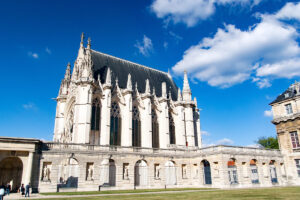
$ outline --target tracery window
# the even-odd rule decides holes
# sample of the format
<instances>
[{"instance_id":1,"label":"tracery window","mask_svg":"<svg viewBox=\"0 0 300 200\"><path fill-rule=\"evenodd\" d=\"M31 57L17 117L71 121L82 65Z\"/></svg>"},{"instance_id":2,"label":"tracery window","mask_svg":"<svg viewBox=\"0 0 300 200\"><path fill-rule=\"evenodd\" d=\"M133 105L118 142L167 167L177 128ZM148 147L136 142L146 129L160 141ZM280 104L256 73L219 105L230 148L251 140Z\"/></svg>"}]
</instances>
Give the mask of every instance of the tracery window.
<instances>
[{"instance_id":1,"label":"tracery window","mask_svg":"<svg viewBox=\"0 0 300 200\"><path fill-rule=\"evenodd\" d=\"M100 128L100 103L97 97L93 102L92 106L91 121L91 130L99 130Z\"/></svg>"},{"instance_id":2,"label":"tracery window","mask_svg":"<svg viewBox=\"0 0 300 200\"><path fill-rule=\"evenodd\" d=\"M291 132L290 135L293 149L295 149L300 148L299 140L298 135L299 134L295 131L293 132Z\"/></svg>"},{"instance_id":3,"label":"tracery window","mask_svg":"<svg viewBox=\"0 0 300 200\"><path fill-rule=\"evenodd\" d=\"M133 114L132 119L132 145L136 147L140 147L141 145L141 127L140 116L138 108L135 106L133 107L132 116Z\"/></svg>"},{"instance_id":4,"label":"tracery window","mask_svg":"<svg viewBox=\"0 0 300 200\"><path fill-rule=\"evenodd\" d=\"M152 114L151 112L152 116L152 147L155 148L159 148L159 126L157 117L156 113L154 109L152 109Z\"/></svg>"},{"instance_id":5,"label":"tracery window","mask_svg":"<svg viewBox=\"0 0 300 200\"><path fill-rule=\"evenodd\" d=\"M118 147L121 143L121 122L120 109L117 103L115 102L113 102L111 106L111 118L110 135L110 145L118 145Z\"/></svg>"},{"instance_id":6,"label":"tracery window","mask_svg":"<svg viewBox=\"0 0 300 200\"><path fill-rule=\"evenodd\" d=\"M169 113L169 124L170 140L170 144L176 144L175 135L175 124L171 113Z\"/></svg>"}]
</instances>

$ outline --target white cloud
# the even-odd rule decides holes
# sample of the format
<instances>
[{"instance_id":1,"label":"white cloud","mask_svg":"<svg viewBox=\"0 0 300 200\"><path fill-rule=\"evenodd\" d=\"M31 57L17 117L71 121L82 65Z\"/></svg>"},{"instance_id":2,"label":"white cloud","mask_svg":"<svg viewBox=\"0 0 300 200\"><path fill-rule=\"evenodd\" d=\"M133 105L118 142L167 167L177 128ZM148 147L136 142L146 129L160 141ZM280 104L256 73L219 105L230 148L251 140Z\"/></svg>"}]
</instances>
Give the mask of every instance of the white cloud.
<instances>
[{"instance_id":1,"label":"white cloud","mask_svg":"<svg viewBox=\"0 0 300 200\"><path fill-rule=\"evenodd\" d=\"M137 49L138 47L139 52L145 56L149 56L149 54L152 50L153 52L153 45L151 39L149 38L145 35L144 34L143 40L142 42L136 41L138 42L134 45Z\"/></svg>"},{"instance_id":2,"label":"white cloud","mask_svg":"<svg viewBox=\"0 0 300 200\"><path fill-rule=\"evenodd\" d=\"M210 133L207 131L201 130L201 134L206 136L210 136Z\"/></svg>"},{"instance_id":3,"label":"white cloud","mask_svg":"<svg viewBox=\"0 0 300 200\"><path fill-rule=\"evenodd\" d=\"M249 5L251 6L256 5L262 0L155 0L151 6L151 10L155 13L158 18L163 18L167 24L171 21L175 23L183 23L190 27L196 25L198 21L207 19L215 13L216 5L229 5L227 4L236 5Z\"/></svg>"},{"instance_id":4,"label":"white cloud","mask_svg":"<svg viewBox=\"0 0 300 200\"><path fill-rule=\"evenodd\" d=\"M296 19L300 20L300 3L287 3L276 15L277 18L282 19Z\"/></svg>"},{"instance_id":5,"label":"white cloud","mask_svg":"<svg viewBox=\"0 0 300 200\"><path fill-rule=\"evenodd\" d=\"M273 113L271 109L269 110L265 110L264 112L264 116L268 117L272 117L273 115Z\"/></svg>"},{"instance_id":6,"label":"white cloud","mask_svg":"<svg viewBox=\"0 0 300 200\"><path fill-rule=\"evenodd\" d=\"M52 52L47 46L45 50L48 54L52 54Z\"/></svg>"},{"instance_id":7,"label":"white cloud","mask_svg":"<svg viewBox=\"0 0 300 200\"><path fill-rule=\"evenodd\" d=\"M299 34L294 27L278 20L274 15L261 15L261 22L244 31L237 28L233 25L227 25L222 29L218 29L217 33L211 38L208 37L201 40L197 45L193 46L186 50L181 60L172 68L175 73L180 74L186 69L191 75L191 78L195 78L201 81L206 81L210 85L225 88L245 81L251 78L260 88L271 87L270 79L279 78L291 78L296 76L300 76L300 48L298 42Z\"/></svg>"},{"instance_id":8,"label":"white cloud","mask_svg":"<svg viewBox=\"0 0 300 200\"><path fill-rule=\"evenodd\" d=\"M29 110L34 109L36 108L34 103L26 103L28 104L23 104L22 106L25 110Z\"/></svg>"},{"instance_id":9,"label":"white cloud","mask_svg":"<svg viewBox=\"0 0 300 200\"><path fill-rule=\"evenodd\" d=\"M235 143L230 139L226 138L225 138L222 139L217 141L216 144L219 145L231 145Z\"/></svg>"},{"instance_id":10,"label":"white cloud","mask_svg":"<svg viewBox=\"0 0 300 200\"><path fill-rule=\"evenodd\" d=\"M35 59L39 58L39 55L37 53L29 52L28 51L28 56L35 58Z\"/></svg>"}]
</instances>

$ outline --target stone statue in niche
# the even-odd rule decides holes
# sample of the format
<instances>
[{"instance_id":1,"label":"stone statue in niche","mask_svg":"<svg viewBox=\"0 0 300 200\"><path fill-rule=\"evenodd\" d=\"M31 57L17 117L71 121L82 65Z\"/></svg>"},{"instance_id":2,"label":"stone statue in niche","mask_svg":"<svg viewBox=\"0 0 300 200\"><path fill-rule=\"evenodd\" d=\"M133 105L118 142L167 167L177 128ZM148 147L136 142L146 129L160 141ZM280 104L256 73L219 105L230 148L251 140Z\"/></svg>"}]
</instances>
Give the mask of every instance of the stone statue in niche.
<instances>
[{"instance_id":1,"label":"stone statue in niche","mask_svg":"<svg viewBox=\"0 0 300 200\"><path fill-rule=\"evenodd\" d=\"M187 177L187 171L186 166L183 166L182 169L182 176L185 180Z\"/></svg>"},{"instance_id":2,"label":"stone statue in niche","mask_svg":"<svg viewBox=\"0 0 300 200\"><path fill-rule=\"evenodd\" d=\"M88 165L87 174L87 180L93 180L93 165Z\"/></svg>"},{"instance_id":3,"label":"stone statue in niche","mask_svg":"<svg viewBox=\"0 0 300 200\"><path fill-rule=\"evenodd\" d=\"M160 165L156 165L155 168L155 179L160 179L160 168L161 170Z\"/></svg>"},{"instance_id":4,"label":"stone statue in niche","mask_svg":"<svg viewBox=\"0 0 300 200\"><path fill-rule=\"evenodd\" d=\"M43 169L43 173L42 180L45 181L50 181L50 173L51 173L50 169L48 165L45 165Z\"/></svg>"},{"instance_id":5,"label":"stone statue in niche","mask_svg":"<svg viewBox=\"0 0 300 200\"><path fill-rule=\"evenodd\" d=\"M129 166L128 165L124 165L124 172L123 176L125 180L129 180Z\"/></svg>"},{"instance_id":6,"label":"stone statue in niche","mask_svg":"<svg viewBox=\"0 0 300 200\"><path fill-rule=\"evenodd\" d=\"M194 166L194 177L195 179L199 177L198 176L199 171L197 166Z\"/></svg>"}]
</instances>

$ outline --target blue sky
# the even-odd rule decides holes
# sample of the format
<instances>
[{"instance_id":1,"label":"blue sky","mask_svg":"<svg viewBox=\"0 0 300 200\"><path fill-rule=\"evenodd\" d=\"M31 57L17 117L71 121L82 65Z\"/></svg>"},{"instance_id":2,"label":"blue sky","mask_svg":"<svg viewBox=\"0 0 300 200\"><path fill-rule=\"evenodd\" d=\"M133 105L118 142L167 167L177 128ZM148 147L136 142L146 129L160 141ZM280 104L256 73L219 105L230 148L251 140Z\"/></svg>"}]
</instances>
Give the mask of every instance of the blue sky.
<instances>
[{"instance_id":1,"label":"blue sky","mask_svg":"<svg viewBox=\"0 0 300 200\"><path fill-rule=\"evenodd\" d=\"M201 109L201 127L204 133L203 142L207 145L213 144L252 145L258 137L276 135L275 128L270 122L272 118L269 116L270 102L300 76L300 53L299 38L300 4L296 1L270 0L190 0L183 1L175 0L142 0L64 1L12 1L1 1L0 12L0 54L1 61L0 136L7 136L52 139L56 104L52 99L57 96L61 80L68 62L74 63L78 51L81 32L85 32L87 37L91 37L93 49L164 71L170 71L177 85L182 88L182 73L184 69L188 70L193 96L197 97L198 105Z\"/></svg>"}]
</instances>

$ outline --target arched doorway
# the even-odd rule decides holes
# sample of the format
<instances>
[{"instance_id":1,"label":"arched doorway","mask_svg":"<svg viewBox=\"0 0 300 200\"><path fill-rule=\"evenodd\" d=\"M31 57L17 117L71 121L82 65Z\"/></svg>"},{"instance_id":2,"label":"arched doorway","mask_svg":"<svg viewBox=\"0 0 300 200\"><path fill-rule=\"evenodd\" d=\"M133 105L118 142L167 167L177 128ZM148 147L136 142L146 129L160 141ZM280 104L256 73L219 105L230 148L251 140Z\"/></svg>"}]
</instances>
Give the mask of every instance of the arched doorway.
<instances>
[{"instance_id":1,"label":"arched doorway","mask_svg":"<svg viewBox=\"0 0 300 200\"><path fill-rule=\"evenodd\" d=\"M110 159L109 160L109 185L111 186L115 186L116 184L116 166L114 160Z\"/></svg>"},{"instance_id":2,"label":"arched doorway","mask_svg":"<svg viewBox=\"0 0 300 200\"><path fill-rule=\"evenodd\" d=\"M12 188L12 191L16 191L21 185L22 174L23 170L23 164L21 160L17 157L10 157L3 159L0 163L0 185L5 185L8 183L10 183Z\"/></svg>"},{"instance_id":3,"label":"arched doorway","mask_svg":"<svg viewBox=\"0 0 300 200\"><path fill-rule=\"evenodd\" d=\"M250 162L251 176L251 180L253 184L257 184L259 183L259 179L258 172L257 163L256 165L257 161L254 159L253 158Z\"/></svg>"},{"instance_id":4,"label":"arched doorway","mask_svg":"<svg viewBox=\"0 0 300 200\"><path fill-rule=\"evenodd\" d=\"M136 162L134 171L135 177L135 185L138 186L144 186L148 185L148 166L146 162L147 161L141 160L140 160Z\"/></svg>"},{"instance_id":5,"label":"arched doorway","mask_svg":"<svg viewBox=\"0 0 300 200\"><path fill-rule=\"evenodd\" d=\"M165 171L166 181L166 185L176 185L176 170L175 163L172 161L167 161L165 164Z\"/></svg>"},{"instance_id":6,"label":"arched doorway","mask_svg":"<svg viewBox=\"0 0 300 200\"><path fill-rule=\"evenodd\" d=\"M232 184L238 184L238 177L236 164L236 160L233 158L232 158L228 161L227 165L228 167L229 183Z\"/></svg>"},{"instance_id":7,"label":"arched doorway","mask_svg":"<svg viewBox=\"0 0 300 200\"><path fill-rule=\"evenodd\" d=\"M203 176L204 184L212 184L211 173L210 163L207 160L203 160L201 163L201 164L203 168Z\"/></svg>"}]
</instances>

